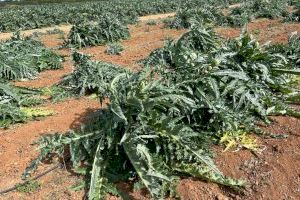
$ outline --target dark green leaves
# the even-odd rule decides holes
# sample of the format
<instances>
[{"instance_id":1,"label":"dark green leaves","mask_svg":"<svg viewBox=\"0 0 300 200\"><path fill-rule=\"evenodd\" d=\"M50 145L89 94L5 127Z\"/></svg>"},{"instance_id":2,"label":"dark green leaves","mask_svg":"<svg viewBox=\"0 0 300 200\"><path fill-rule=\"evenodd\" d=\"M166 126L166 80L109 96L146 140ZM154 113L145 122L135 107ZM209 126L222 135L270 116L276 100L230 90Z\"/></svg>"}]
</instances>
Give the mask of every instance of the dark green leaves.
<instances>
[{"instance_id":1,"label":"dark green leaves","mask_svg":"<svg viewBox=\"0 0 300 200\"><path fill-rule=\"evenodd\" d=\"M36 78L38 73L44 70L62 68L61 63L63 59L52 51L52 50L45 48L43 44L30 38L22 38L19 32L16 32L10 40L0 43L0 112L1 110L0 119L0 127L6 127L11 124L18 122L23 122L28 119L28 116L19 108L38 104L42 102L39 96L41 91L15 87L7 83L9 80L32 79Z\"/></svg>"},{"instance_id":2,"label":"dark green leaves","mask_svg":"<svg viewBox=\"0 0 300 200\"><path fill-rule=\"evenodd\" d=\"M0 79L5 80L34 79L39 72L49 69L57 69L62 67L61 63L63 59L58 55L51 50L44 47L44 45L39 42L29 38L23 38L17 33L8 41L0 43Z\"/></svg>"},{"instance_id":3,"label":"dark green leaves","mask_svg":"<svg viewBox=\"0 0 300 200\"><path fill-rule=\"evenodd\" d=\"M0 82L0 112L1 110L0 117L0 128L6 127L13 123L22 122L26 121L28 117L26 115L20 108L21 107L25 107L29 106L36 105L42 102L42 101L39 97L40 92L38 90L34 90L23 88L16 87L11 85L7 83L1 83L1 80Z\"/></svg>"},{"instance_id":4,"label":"dark green leaves","mask_svg":"<svg viewBox=\"0 0 300 200\"><path fill-rule=\"evenodd\" d=\"M144 69L136 73L132 73L107 63L90 61L88 57L81 54L74 54L74 60L78 66L73 74L67 77L67 85L72 86L81 94L85 94L88 88L97 93L101 101L105 98L110 98L106 108L100 109L98 116L80 130L67 135L61 135L70 140L62 140L57 143L64 146L70 145L70 152L74 166L79 166L84 162L87 166L87 179L90 183L89 199L101 199L113 183L122 180L133 180L148 189L153 199L164 199L169 191L174 191L174 181L183 174L196 177L238 189L244 186L244 182L225 177L214 164L210 150L210 143L227 131L235 132L242 129L248 132L256 130L255 123L262 119L266 121L269 114L275 114L279 113L300 116L283 101L289 98L275 88L284 87L294 91L295 89L289 84L290 76L275 71L280 66L284 70L291 70L288 60L283 55L271 52L261 46L246 33L236 40L225 42L219 39L212 30L204 26L195 25L190 31L182 36L178 41L168 42L164 48L157 50L146 60ZM42 141L42 150L41 157L46 157L52 152L57 153L57 145L52 145Z\"/></svg>"},{"instance_id":5,"label":"dark green leaves","mask_svg":"<svg viewBox=\"0 0 300 200\"><path fill-rule=\"evenodd\" d=\"M98 61L91 61L88 56L75 52L73 55L73 59L75 62L75 70L72 74L68 75L59 83L59 87L72 91L76 95L84 95L90 93L100 93L103 98L107 96L107 88L112 80L119 74L126 72L127 70L115 65L109 63Z\"/></svg>"},{"instance_id":6,"label":"dark green leaves","mask_svg":"<svg viewBox=\"0 0 300 200\"><path fill-rule=\"evenodd\" d=\"M88 21L74 25L71 30L69 34L68 39L66 42L67 45L71 45L77 48L80 48L88 46L92 46L101 45L114 42L118 42L120 40L129 38L130 34L127 26L117 18L112 15L103 15L96 21L91 21L93 22Z\"/></svg>"}]
</instances>

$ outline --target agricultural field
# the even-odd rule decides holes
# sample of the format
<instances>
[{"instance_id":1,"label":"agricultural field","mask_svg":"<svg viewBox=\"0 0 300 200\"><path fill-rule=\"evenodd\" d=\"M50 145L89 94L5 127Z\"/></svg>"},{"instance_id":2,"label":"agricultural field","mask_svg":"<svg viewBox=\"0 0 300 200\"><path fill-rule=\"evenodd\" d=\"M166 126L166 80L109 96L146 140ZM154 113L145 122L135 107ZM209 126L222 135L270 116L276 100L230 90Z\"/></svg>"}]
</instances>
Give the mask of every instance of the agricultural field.
<instances>
[{"instance_id":1,"label":"agricultural field","mask_svg":"<svg viewBox=\"0 0 300 200\"><path fill-rule=\"evenodd\" d=\"M123 199L146 200L154 199L215 200L300 199L300 22L300 2L295 0L169 0L155 0L67 1L63 2L47 0L40 3L36 0L14 3L5 3L0 9L0 199L25 199L62 200L69 199L110 200Z\"/></svg>"}]
</instances>

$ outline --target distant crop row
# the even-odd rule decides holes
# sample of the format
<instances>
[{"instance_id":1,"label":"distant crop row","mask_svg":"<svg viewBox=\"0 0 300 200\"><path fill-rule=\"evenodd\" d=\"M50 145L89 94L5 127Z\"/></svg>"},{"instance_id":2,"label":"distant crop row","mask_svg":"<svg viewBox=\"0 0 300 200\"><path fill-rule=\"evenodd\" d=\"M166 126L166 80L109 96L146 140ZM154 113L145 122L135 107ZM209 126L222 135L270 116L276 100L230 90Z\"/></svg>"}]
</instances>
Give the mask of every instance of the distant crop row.
<instances>
[{"instance_id":1,"label":"distant crop row","mask_svg":"<svg viewBox=\"0 0 300 200\"><path fill-rule=\"evenodd\" d=\"M225 7L223 6L217 6L209 4L202 5L197 7L189 8L185 8L178 10L174 19L167 21L167 26L171 28L189 28L191 24L195 21L201 21L207 23L212 23L216 25L225 26L242 26L251 21L258 18L267 18L271 19L280 18L285 20L283 21L292 21L299 22L300 2L294 2L286 0L250 0L246 1L242 1L241 3L234 6ZM290 11L292 7L293 11Z\"/></svg>"},{"instance_id":2,"label":"distant crop row","mask_svg":"<svg viewBox=\"0 0 300 200\"><path fill-rule=\"evenodd\" d=\"M116 42L122 39L126 39L130 37L129 29L126 25L118 20L118 19L111 15L105 15L100 19L96 21L88 22L81 23L73 26L69 34L68 39L66 42L67 45L71 45L78 48L89 46L103 45L109 42Z\"/></svg>"},{"instance_id":3,"label":"distant crop row","mask_svg":"<svg viewBox=\"0 0 300 200\"><path fill-rule=\"evenodd\" d=\"M36 5L18 6L10 8L2 8L0 11L0 32L4 32L15 31L19 29L30 29L59 24L64 23L76 24L85 20L96 20L102 17L104 14L111 13L123 21L130 22L134 22L137 18L137 16L141 16L149 14L173 12L180 8L190 8L207 4L214 5L212 4L227 5L229 1L216 1L212 0L208 1L200 0L172 0L168 1L162 0L113 0L111 1L86 2L76 3L68 3L54 4Z\"/></svg>"},{"instance_id":4,"label":"distant crop row","mask_svg":"<svg viewBox=\"0 0 300 200\"><path fill-rule=\"evenodd\" d=\"M123 22L132 23L136 21L138 16L142 16L150 14L173 12L182 9L202 9L207 6L209 8L204 15L215 20L219 24L223 24L235 26L240 26L254 18L263 17L271 18L282 17L286 18L286 21L299 21L299 10L293 13L287 11L287 6L292 5L299 9L299 2L290 0L251 0L245 1L239 0L233 1L223 0L219 1L213 0L172 0L168 1L162 0L114 0L110 1L102 1L52 4L36 5L18 6L0 9L0 32L6 32L15 31L19 29L30 29L65 23L77 24L87 20L92 21L98 20L107 14L112 14ZM230 13L224 14L224 9L230 4L241 3L241 6L236 6L229 10Z\"/></svg>"}]
</instances>

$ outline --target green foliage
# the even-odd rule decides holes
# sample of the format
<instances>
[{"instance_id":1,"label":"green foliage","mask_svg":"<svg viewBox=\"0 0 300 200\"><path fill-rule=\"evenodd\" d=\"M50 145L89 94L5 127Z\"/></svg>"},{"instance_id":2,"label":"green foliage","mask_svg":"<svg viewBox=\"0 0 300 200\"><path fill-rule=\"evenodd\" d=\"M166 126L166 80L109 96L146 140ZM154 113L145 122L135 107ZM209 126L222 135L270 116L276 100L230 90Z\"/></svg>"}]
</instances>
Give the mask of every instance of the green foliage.
<instances>
[{"instance_id":1,"label":"green foliage","mask_svg":"<svg viewBox=\"0 0 300 200\"><path fill-rule=\"evenodd\" d=\"M280 17L285 17L288 15L287 8L287 1L285 0L246 0L248 1L243 1L243 2L240 7L236 7L232 9L231 9L230 13L226 18L226 22L228 25L237 26L242 26L248 22L254 19L259 18L268 18L272 19Z\"/></svg>"},{"instance_id":2,"label":"green foliage","mask_svg":"<svg viewBox=\"0 0 300 200\"><path fill-rule=\"evenodd\" d=\"M171 28L175 28L179 29L184 28L190 28L195 22L210 23L217 25L242 26L254 19L263 17L272 19L280 17L287 17L291 20L297 19L297 12L290 14L287 11L287 0L248 0L246 1L242 1L241 6L229 7L229 13L224 12L224 10L228 4L220 2L221 3L217 4L211 2L202 4L201 6L196 6L192 8L183 8L178 10L174 19L166 22L167 26Z\"/></svg>"},{"instance_id":3,"label":"green foliage","mask_svg":"<svg viewBox=\"0 0 300 200\"><path fill-rule=\"evenodd\" d=\"M88 46L92 46L101 45L112 42L116 42L120 40L129 38L130 34L127 26L111 15L106 15L102 17L97 21L87 22L81 23L73 26L69 34L68 39L65 43L75 47L80 48Z\"/></svg>"},{"instance_id":4,"label":"green foliage","mask_svg":"<svg viewBox=\"0 0 300 200\"><path fill-rule=\"evenodd\" d=\"M297 10L298 11L292 12L294 13L289 13L285 18L285 22L300 22L300 2Z\"/></svg>"},{"instance_id":5,"label":"green foliage","mask_svg":"<svg viewBox=\"0 0 300 200\"><path fill-rule=\"evenodd\" d=\"M117 74L122 73L128 71L117 66L109 63L98 61L91 61L89 56L85 55L75 52L73 55L73 59L75 63L75 69L73 73L64 77L62 81L60 82L58 86L63 89L77 95L84 95L90 93L99 93L104 94L106 89L104 86L108 85Z\"/></svg>"},{"instance_id":6,"label":"green foliage","mask_svg":"<svg viewBox=\"0 0 300 200\"><path fill-rule=\"evenodd\" d=\"M210 9L214 9L214 7L218 7L222 8L226 7L230 4L237 2L238 0L191 0L171 0L167 1L163 0L154 0L150 1L146 0L112 0L108 1L87 1L75 3L44 4L23 6L14 6L0 9L0 32L4 32L15 31L19 29L23 30L67 23L75 25L79 24L85 21L99 21L103 15L110 14L114 16L124 23L129 23L131 24L136 22L138 18L137 17L151 14L162 13L168 13L177 11L179 9L191 9L198 8L200 9L206 6ZM216 18L210 14L210 17Z\"/></svg>"},{"instance_id":7,"label":"green foliage","mask_svg":"<svg viewBox=\"0 0 300 200\"><path fill-rule=\"evenodd\" d=\"M230 26L236 27L240 27L246 24L252 20L254 20L253 19L249 13L245 11L246 10L241 7L236 7L231 10L229 15L226 16L226 24Z\"/></svg>"},{"instance_id":8,"label":"green foliage","mask_svg":"<svg viewBox=\"0 0 300 200\"><path fill-rule=\"evenodd\" d=\"M300 3L298 2L299 3L295 5L295 6L297 10L297 11L292 14L293 16L293 21L300 22Z\"/></svg>"},{"instance_id":9,"label":"green foliage","mask_svg":"<svg viewBox=\"0 0 300 200\"><path fill-rule=\"evenodd\" d=\"M217 0L168 0L170 1L160 0L151 1L145 0L112 0L108 1L90 1L74 3L67 3L20 6L9 7L0 9L0 32L4 32L15 31L21 29L30 29L66 23L77 25L87 21L99 21L103 15L108 14L113 15L121 21L127 23L135 23L137 20L137 16L143 16L149 14L173 12L183 9L187 10L191 9L202 10L195 15L206 20L215 20L215 24L221 24L237 26L241 26L253 19L259 17L263 17L274 18L280 16L287 17L287 21L299 21L299 11L289 14L286 11L286 5L289 3L299 8L299 4L297 1L277 0ZM242 4L242 8L233 8L228 16L222 15L222 10L232 4L237 2ZM172 26L178 26L178 23L182 23L180 19L183 16L178 16L177 20L174 21Z\"/></svg>"},{"instance_id":10,"label":"green foliage","mask_svg":"<svg viewBox=\"0 0 300 200\"><path fill-rule=\"evenodd\" d=\"M44 70L51 69L57 69L62 67L61 63L63 59L52 51L46 48L39 42L29 38L25 38L21 37L19 31L8 41L0 43L0 78L3 80L34 79L38 73Z\"/></svg>"},{"instance_id":11,"label":"green foliage","mask_svg":"<svg viewBox=\"0 0 300 200\"><path fill-rule=\"evenodd\" d=\"M32 193L36 191L40 188L40 183L39 183L36 181L30 181L28 182L24 183L26 184L22 184L15 186L17 187L17 191L19 192L26 193Z\"/></svg>"},{"instance_id":12,"label":"green foliage","mask_svg":"<svg viewBox=\"0 0 300 200\"><path fill-rule=\"evenodd\" d=\"M204 3L207 4L208 0L171 0L167 1L163 0L155 0L151 1L145 0L112 0L108 1L89 1L74 3L66 3L37 5L19 6L9 7L0 9L0 32L7 32L12 31L38 28L53 25L58 25L64 23L68 23L76 25L81 23L84 21L99 21L104 14L111 14L123 22L128 23L133 23L137 21L137 16L141 16L158 13L163 13L174 12L178 7L187 8L198 6Z\"/></svg>"},{"instance_id":13,"label":"green foliage","mask_svg":"<svg viewBox=\"0 0 300 200\"><path fill-rule=\"evenodd\" d=\"M22 111L21 107L26 107L39 104L43 101L39 98L39 91L35 90L28 89L16 87L11 85L7 83L1 83L0 81L0 112L1 110L0 119L0 128L4 128L8 126L13 123L22 122L26 121L29 117L26 113Z\"/></svg>"},{"instance_id":14,"label":"green foliage","mask_svg":"<svg viewBox=\"0 0 300 200\"><path fill-rule=\"evenodd\" d=\"M162 49L155 51L144 63L155 67L159 72L177 83L178 81L191 80L185 82L185 87L189 88L190 93L199 98L204 98L203 109L200 116L205 116L204 120L198 120L196 125L214 132L219 130L238 129L242 124L251 130L253 127L253 120L264 118L272 112L276 112L276 108L271 106L278 104L283 100L280 97L272 94L274 89L288 88L291 81L291 75L279 74L274 72L279 68L285 68L289 70L290 66L284 56L269 52L259 46L257 42L248 35L244 35L238 40L233 40L228 43L219 41L210 29L199 29L197 25L188 33L183 35L177 42L169 43ZM192 88L204 88L194 93ZM214 117L210 120L208 116ZM194 78L198 82L193 82ZM211 126L206 126L208 122ZM190 77L195 74L196 77Z\"/></svg>"},{"instance_id":15,"label":"green foliage","mask_svg":"<svg viewBox=\"0 0 300 200\"><path fill-rule=\"evenodd\" d=\"M10 125L14 123L22 122L26 121L26 117L25 114L20 111L19 107L13 105L7 104L5 104L1 103L0 106L1 113L0 118L0 128L6 128Z\"/></svg>"},{"instance_id":16,"label":"green foliage","mask_svg":"<svg viewBox=\"0 0 300 200\"><path fill-rule=\"evenodd\" d=\"M194 106L194 102L180 94L176 94L175 88L168 88L159 84L161 82L152 80L148 82L144 79L138 80L143 77L135 75L121 74L112 81L109 93L116 92L115 96L110 97L112 102L107 109L100 110L99 118L95 119L94 124L88 125L79 132L71 132L66 135L57 135L42 138L40 142L42 149L41 157L33 162L36 163L51 152L55 152L62 156L64 149L64 145L70 145L70 150L72 162L75 168L81 166L82 161L89 162L86 170L91 173L89 199L95 199L104 198L107 188L107 181L113 182L116 178L130 175L131 177L138 176L151 193L154 198L163 198L165 194L163 188L167 189L174 179L171 174L176 174L179 172L185 172L188 166L191 168L188 173L198 177L202 177L222 183L226 184L229 180L223 176L216 168L212 162L205 149L201 149L206 145L201 145L205 140L202 134L195 132L183 123L180 118L175 118L171 117L181 112L186 113ZM232 186L239 186L240 182L230 181ZM117 92L121 88L124 92ZM150 78L145 74L145 79ZM27 170L34 169L32 166ZM124 90L130 92L126 94ZM118 80L122 82L117 84ZM160 113L165 110L164 114Z\"/></svg>"},{"instance_id":17,"label":"green foliage","mask_svg":"<svg viewBox=\"0 0 300 200\"><path fill-rule=\"evenodd\" d=\"M6 0L6 1L2 3L4 4L11 5L27 5L44 4L52 3L73 2L83 2L86 0L24 0L20 1L10 0Z\"/></svg>"},{"instance_id":18,"label":"green foliage","mask_svg":"<svg viewBox=\"0 0 300 200\"><path fill-rule=\"evenodd\" d=\"M213 23L217 24L221 24L223 23L223 19L224 17L221 11L220 7L213 6L209 5L202 5L204 6L194 8L192 9L189 8L181 9L177 12L173 20L169 21L166 22L167 27L179 29L186 28L190 28L193 23L196 22Z\"/></svg>"},{"instance_id":19,"label":"green foliage","mask_svg":"<svg viewBox=\"0 0 300 200\"><path fill-rule=\"evenodd\" d=\"M107 45L107 48L105 52L110 55L120 55L121 53L124 49L124 47L119 43L111 43Z\"/></svg>"},{"instance_id":20,"label":"green foliage","mask_svg":"<svg viewBox=\"0 0 300 200\"><path fill-rule=\"evenodd\" d=\"M293 32L290 36L287 44L276 44L272 45L269 47L269 51L274 52L280 53L286 56L292 66L290 67L296 67L296 65L299 69L300 65L300 38L297 32Z\"/></svg>"},{"instance_id":21,"label":"green foliage","mask_svg":"<svg viewBox=\"0 0 300 200\"><path fill-rule=\"evenodd\" d=\"M58 85L52 85L54 86L42 88L40 91L41 93L41 95L46 96L50 98L52 102L57 103L55 102L60 102L67 99L68 98L74 96L71 91L68 90L63 87L61 87Z\"/></svg>"},{"instance_id":22,"label":"green foliage","mask_svg":"<svg viewBox=\"0 0 300 200\"><path fill-rule=\"evenodd\" d=\"M109 102L99 110L98 115L79 130L61 134L50 135L39 139L40 155L29 165L24 174L24 178L37 168L40 161L54 154L63 157L67 152L73 165L74 171L86 175L89 189L88 199L104 199L107 192L114 192L118 189L111 186L116 182L124 180L136 180L146 188L154 199L164 199L170 190L174 192L174 184L181 175L187 175L214 182L237 189L243 186L245 182L225 177L215 166L210 148L212 138L221 137L225 133L239 133L239 129L245 132L260 130L254 125L260 120L268 122L268 116L272 114L291 114L295 116L300 114L285 104L287 94L298 91L291 84L293 76L285 73L278 73L277 69L283 69L287 72L300 70L292 67L284 55L268 51L265 47L260 46L249 34L243 33L240 38L228 41L223 41L217 37L211 28L199 25L191 25L191 30L176 41L169 41L166 46L152 53L148 59L144 60L145 68L141 71L134 74L111 65L89 61L89 58L80 54L74 54L74 59L81 67L90 66L81 72L79 68L75 70L76 77L71 75L71 79L75 80L74 87L79 93L84 94L88 85L92 85L103 104L103 98L109 98ZM96 70L86 74L87 69Z\"/></svg>"},{"instance_id":23,"label":"green foliage","mask_svg":"<svg viewBox=\"0 0 300 200\"><path fill-rule=\"evenodd\" d=\"M146 24L151 26L156 25L157 25L157 21L155 20L148 20L146 23Z\"/></svg>"},{"instance_id":24,"label":"green foliage","mask_svg":"<svg viewBox=\"0 0 300 200\"><path fill-rule=\"evenodd\" d=\"M246 2L242 5L241 9L244 9L251 14L254 15L255 18L263 17L272 19L275 18L282 16L286 16L287 14L286 8L287 4L287 1L285 0L251 0L249 1L244 1Z\"/></svg>"},{"instance_id":25,"label":"green foliage","mask_svg":"<svg viewBox=\"0 0 300 200\"><path fill-rule=\"evenodd\" d=\"M294 3L294 8L295 6L296 11L288 14L286 17L286 21L291 21L300 22L300 2L298 1Z\"/></svg>"}]
</instances>

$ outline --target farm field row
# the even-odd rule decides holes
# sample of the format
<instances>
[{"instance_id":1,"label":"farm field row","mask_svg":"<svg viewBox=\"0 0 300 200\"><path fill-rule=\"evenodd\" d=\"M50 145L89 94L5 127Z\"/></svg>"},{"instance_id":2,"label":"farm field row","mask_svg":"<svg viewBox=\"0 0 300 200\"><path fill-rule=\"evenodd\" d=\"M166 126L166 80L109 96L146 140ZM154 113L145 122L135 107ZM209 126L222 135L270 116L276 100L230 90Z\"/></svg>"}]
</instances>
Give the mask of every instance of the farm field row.
<instances>
[{"instance_id":1,"label":"farm field row","mask_svg":"<svg viewBox=\"0 0 300 200\"><path fill-rule=\"evenodd\" d=\"M22 28L24 30L45 27L53 25L58 25L63 23L76 24L86 21L101 19L102 16L110 15L126 23L134 23L138 17L152 14L173 12L180 7L193 7L203 2L204 1L198 0L187 1L179 0L166 1L160 0L149 1L145 0L142 1L138 0L114 0L110 1L89 1L73 3L66 3L38 5L18 6L7 8L2 8L0 11L0 32L8 32L15 31ZM10 16L9 18L5 16Z\"/></svg>"},{"instance_id":2,"label":"farm field row","mask_svg":"<svg viewBox=\"0 0 300 200\"><path fill-rule=\"evenodd\" d=\"M290 185L285 187L291 187L296 190L297 184L292 182L298 170L292 168L291 162L295 161L297 156L296 151L299 144L298 134L299 120L288 117L275 118L277 124L267 129L283 134L287 133L286 129L296 134L283 141L279 140L259 139L259 143L266 146L266 150L258 157L252 155L248 152L228 152L222 153L221 149L217 148L217 164L226 174L237 178L247 176L259 184L263 184L263 187L258 187L253 191L241 198L245 199L274 198L279 196L283 197L287 191L286 188L282 188L280 183L274 185L267 182L271 178L279 178ZM2 178L0 186L3 188L18 182L24 169L30 160L35 157L36 153L32 149L31 144L38 139L39 136L51 132L62 132L72 128L82 122L83 118L93 115L99 105L97 100L84 98L79 100L69 100L61 103L45 105L47 107L55 110L57 114L37 122L33 121L10 129L1 131L1 166L3 166L0 173ZM93 59L110 61L118 64L122 64L131 68L137 60L145 57L153 50L163 45L162 39L168 36L178 37L183 31L176 32L169 30L161 29L161 24L150 26L142 22L140 26L131 26L132 38L123 42L126 48L125 53L120 56L112 56L108 57L104 53L104 47L99 47L87 48L82 51L96 55ZM30 194L24 194L17 192L10 193L0 198L2 199L81 199L83 193L70 191L68 188L79 182L80 178L64 170L58 170L40 179L41 189ZM179 193L182 199L193 199L234 198L239 198L236 194L228 196L228 192L224 191L215 184L201 182L189 179L183 179L178 187ZM288 34L292 32L300 29L299 24L288 24L288 25L265 19L266 20L259 20L249 25L250 29L252 33L259 29L260 33L255 35L259 40L264 41L272 38L272 42L287 42ZM16 83L19 85L30 87L43 87L52 85L67 73L71 72L70 61L66 61L66 64L63 70L43 72L36 80ZM41 41L47 46L51 48L59 46L62 41L57 35L47 35L41 37ZM220 28L216 31L225 37L235 37L239 35L241 29ZM133 199L148 199L142 192L133 192L129 185L125 184L120 184L121 188L128 192ZM264 176L273 171L277 172L264 183ZM285 174L277 174L283 167L287 170ZM48 168L47 163L38 170L41 171ZM241 170L238 166L244 166L248 171ZM254 166L250 162L259 162L258 166ZM64 54L70 55L68 51L60 50ZM287 157L283 163L281 159L287 155ZM284 151L283 149L285 145L290 146ZM288 195L297 197L297 193ZM269 157L275 153L276 158ZM262 170L259 166L265 167ZM274 152L274 148L279 150ZM269 37L273 35L277 36L276 37ZM253 173L259 173L254 176ZM273 30L277 30L275 34ZM294 166L298 166L295 162ZM144 47L144 50L139 50Z\"/></svg>"},{"instance_id":3,"label":"farm field row","mask_svg":"<svg viewBox=\"0 0 300 200\"><path fill-rule=\"evenodd\" d=\"M123 1L117 0L111 1L88 1L73 3L48 4L42 5L15 6L7 8L0 9L0 32L7 32L16 31L20 29L25 30L63 24L78 24L87 21L95 21L100 19L105 16L112 16L120 20L125 23L135 23L138 17L152 14L177 12L185 13L190 16L195 14L199 14L206 20L213 21L218 24L225 24L229 26L242 26L243 24L256 18L264 17L273 19L279 17L284 18L284 21L299 21L299 11L293 7L299 6L299 2L292 0L271 0L276 2L254 0L250 1L236 0L224 0L220 1L210 0L191 0L187 1L179 0L173 0L169 1L157 0L150 1L144 0L127 0Z\"/></svg>"},{"instance_id":4,"label":"farm field row","mask_svg":"<svg viewBox=\"0 0 300 200\"><path fill-rule=\"evenodd\" d=\"M54 4L55 12L49 13L50 4L0 9L0 13L30 11L33 15L46 17L37 20L38 25L29 24L38 18L30 19L22 32L0 33L0 111L0 170L0 199L101 199L219 199L273 199L300 198L299 178L300 114L299 105L300 43L299 4L294 1L275 0L269 1L252 0L245 2L237 1L207 2L201 6L202 0L193 0L183 3L179 0L167 4L159 0L151 2L123 1L103 2L68 4ZM58 164L63 167L22 185L18 185L22 178L30 178ZM66 18L59 22L49 22L46 18L60 13ZM76 11L86 13L79 18L68 22ZM18 27L15 17L3 27ZM16 188L8 193L1 190L16 184ZM155 15L146 15L152 13L163 13Z\"/></svg>"},{"instance_id":5,"label":"farm field row","mask_svg":"<svg viewBox=\"0 0 300 200\"><path fill-rule=\"evenodd\" d=\"M44 34L55 29L58 29L68 34L72 27L71 25L59 25L52 27L48 27L36 29L21 31L21 34L25 36L29 36L36 32ZM164 14L161 14L149 15L141 17L139 17L139 21L143 22L144 21L153 20L157 20L163 18L172 17L176 14L174 13L168 13ZM9 32L10 33L0 33L0 41L2 41L10 39L12 37L13 33Z\"/></svg>"},{"instance_id":6,"label":"farm field row","mask_svg":"<svg viewBox=\"0 0 300 200\"><path fill-rule=\"evenodd\" d=\"M71 128L77 127L87 118L97 111L100 105L98 100L84 97L79 99L72 99L59 103L46 103L43 107L53 110L56 114L45 118L40 121L32 121L25 124L21 124L6 130L0 130L1 143L7 143L1 147L1 152L0 157L3 158L3 167L0 173L3 178L0 184L2 189L8 185L13 185L19 181L22 173L29 161L35 157L37 152L33 151L31 144L44 134L67 131ZM131 38L122 42L126 48L124 53L120 56L109 56L104 53L106 46L100 46L81 50L88 54L95 55L94 59L108 61L125 66L131 69L134 69L135 62L147 56L152 51L157 48L162 46L165 38L169 37L178 38L185 30L174 31L174 30L163 29L161 23L154 26L150 26L145 23L149 19L157 19L165 17L164 13L163 15L157 15L147 16L146 20L142 19L139 25L134 25L130 26ZM48 199L52 197L58 199L82 199L82 192L61 193L61 189L69 187L81 180L77 176L73 177L62 172L58 171L46 178L47 187L51 185L58 188L53 191L49 188L29 196L18 193L13 193L0 197L0 199L20 198L21 199L38 199L43 198ZM62 69L45 71L40 74L37 79L26 81L16 82L15 84L19 86L36 88L49 87L57 83L67 74L71 73L73 69L69 49L56 50L59 54L67 56ZM58 34L41 36L40 39L47 47L52 48L60 47L64 40L60 38ZM59 175L56 173L61 173L59 176L64 178L58 180L58 184L49 183L53 181L52 176ZM46 166L41 168L41 170L46 169ZM36 32L37 31L35 30L29 33ZM21 140L15 140L16 137ZM21 160L24 156L27 158ZM26 140L22 139L26 136ZM19 150L15 151L16 147ZM16 152L22 152L21 154ZM58 126L53 126L55 124Z\"/></svg>"}]
</instances>

